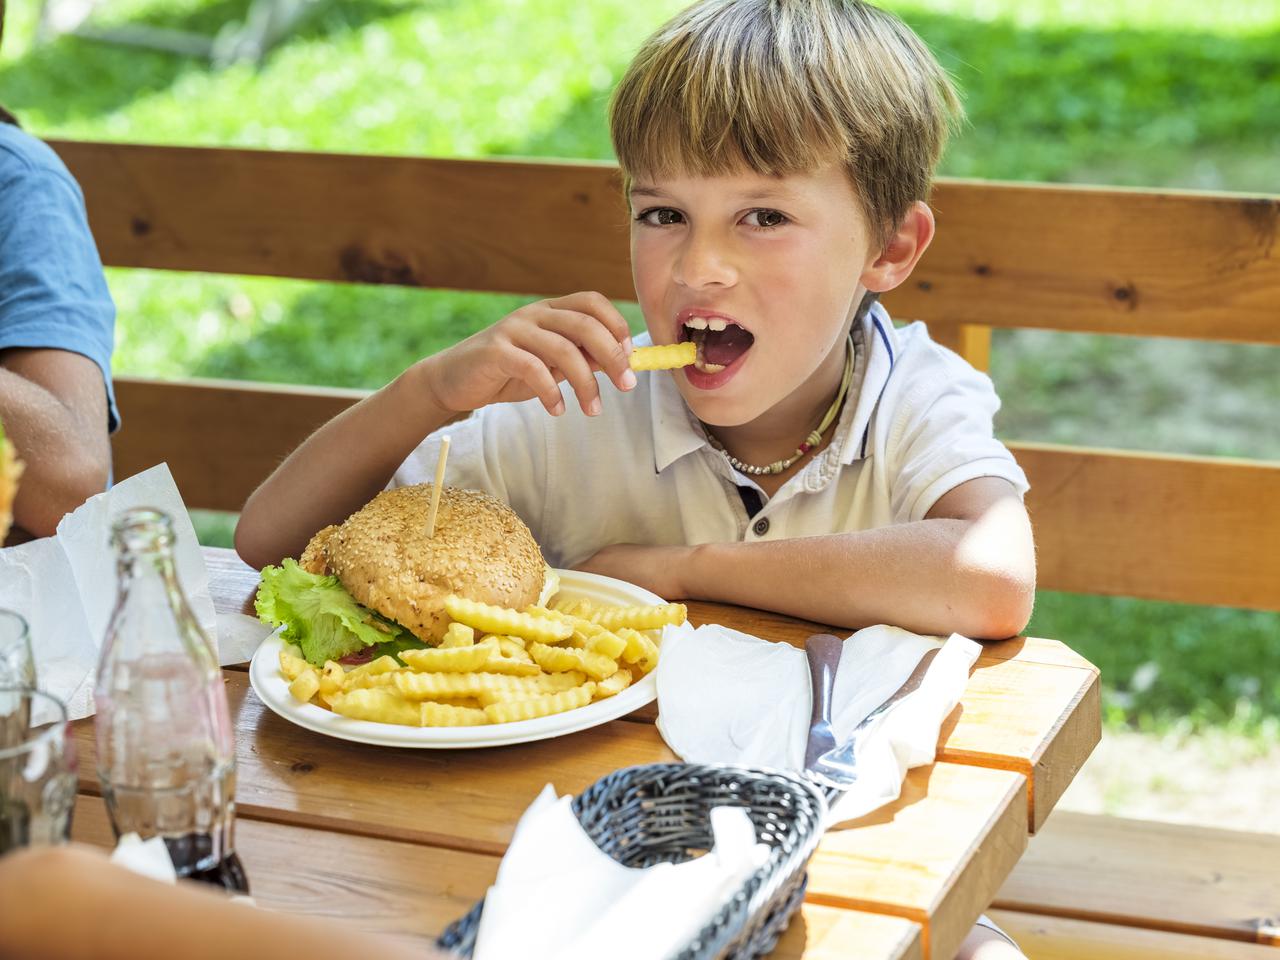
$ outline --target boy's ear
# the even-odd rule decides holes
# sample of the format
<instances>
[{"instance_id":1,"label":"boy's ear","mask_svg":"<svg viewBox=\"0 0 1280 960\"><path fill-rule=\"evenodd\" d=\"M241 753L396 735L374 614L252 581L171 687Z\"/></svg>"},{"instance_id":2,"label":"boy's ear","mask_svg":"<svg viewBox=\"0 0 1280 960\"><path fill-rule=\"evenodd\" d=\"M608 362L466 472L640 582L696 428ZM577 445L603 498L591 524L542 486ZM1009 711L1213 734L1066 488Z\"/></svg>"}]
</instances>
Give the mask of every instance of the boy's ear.
<instances>
[{"instance_id":1,"label":"boy's ear","mask_svg":"<svg viewBox=\"0 0 1280 960\"><path fill-rule=\"evenodd\" d=\"M929 206L921 201L916 201L899 224L884 247L877 256L864 270L860 279L863 286L869 291L883 293L896 287L906 280L929 245L935 232L934 216Z\"/></svg>"}]
</instances>

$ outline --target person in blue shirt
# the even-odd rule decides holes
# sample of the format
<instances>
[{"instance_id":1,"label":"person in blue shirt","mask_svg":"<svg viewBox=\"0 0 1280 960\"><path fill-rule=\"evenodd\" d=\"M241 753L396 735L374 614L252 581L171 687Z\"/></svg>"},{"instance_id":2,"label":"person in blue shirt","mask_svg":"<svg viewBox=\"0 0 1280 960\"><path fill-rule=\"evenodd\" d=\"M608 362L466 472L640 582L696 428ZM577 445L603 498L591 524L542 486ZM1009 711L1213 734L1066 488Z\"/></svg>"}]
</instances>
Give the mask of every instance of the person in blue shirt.
<instances>
[{"instance_id":1,"label":"person in blue shirt","mask_svg":"<svg viewBox=\"0 0 1280 960\"><path fill-rule=\"evenodd\" d=\"M108 435L118 424L110 371L115 311L88 223L81 189L53 150L21 129L12 115L0 107L0 421L26 467L14 507L14 526L7 543L53 534L60 518L109 484L111 457ZM4 4L0 1L0 31Z\"/></svg>"}]
</instances>

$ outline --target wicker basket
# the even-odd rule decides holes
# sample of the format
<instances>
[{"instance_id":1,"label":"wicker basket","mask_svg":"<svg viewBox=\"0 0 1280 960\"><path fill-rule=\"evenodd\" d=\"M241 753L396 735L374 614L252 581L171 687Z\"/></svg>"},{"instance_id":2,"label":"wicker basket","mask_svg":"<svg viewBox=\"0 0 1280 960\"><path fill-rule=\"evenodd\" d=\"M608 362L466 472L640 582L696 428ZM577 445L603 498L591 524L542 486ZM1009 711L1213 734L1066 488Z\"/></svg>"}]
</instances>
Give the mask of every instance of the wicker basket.
<instances>
[{"instance_id":1,"label":"wicker basket","mask_svg":"<svg viewBox=\"0 0 1280 960\"><path fill-rule=\"evenodd\" d=\"M711 848L710 810L721 805L745 807L755 827L757 839L773 848L767 863L752 875L688 945L674 955L679 960L711 960L716 957L749 960L769 954L804 896L806 865L821 836L827 804L821 790L804 778L786 773L727 766L668 763L627 767L602 778L573 800L573 808L585 830L599 847L623 865L640 868L661 862L683 862ZM436 945L460 956L471 956L483 906L483 900L442 934Z\"/></svg>"}]
</instances>

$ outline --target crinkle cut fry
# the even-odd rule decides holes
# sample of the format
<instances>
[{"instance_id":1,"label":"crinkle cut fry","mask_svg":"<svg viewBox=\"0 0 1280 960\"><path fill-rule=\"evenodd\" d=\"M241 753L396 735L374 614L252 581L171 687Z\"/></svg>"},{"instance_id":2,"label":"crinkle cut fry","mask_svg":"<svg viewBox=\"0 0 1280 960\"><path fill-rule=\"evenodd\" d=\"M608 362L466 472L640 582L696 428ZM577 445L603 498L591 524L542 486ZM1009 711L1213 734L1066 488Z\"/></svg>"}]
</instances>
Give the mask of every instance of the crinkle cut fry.
<instances>
[{"instance_id":1,"label":"crinkle cut fry","mask_svg":"<svg viewBox=\"0 0 1280 960\"><path fill-rule=\"evenodd\" d=\"M572 710L590 703L594 695L596 684L592 681L560 693L521 701L495 703L485 707L485 712L491 722L499 723L533 719Z\"/></svg>"},{"instance_id":2,"label":"crinkle cut fry","mask_svg":"<svg viewBox=\"0 0 1280 960\"><path fill-rule=\"evenodd\" d=\"M517 636L525 639L546 643L554 643L572 636L572 625L547 618L537 617L516 611L464 599L451 594L444 601L445 609L451 618L486 633Z\"/></svg>"},{"instance_id":3,"label":"crinkle cut fry","mask_svg":"<svg viewBox=\"0 0 1280 960\"><path fill-rule=\"evenodd\" d=\"M661 370L681 368L693 364L696 360L696 344L692 341L686 341L682 343L634 348L630 357L630 366L635 371Z\"/></svg>"},{"instance_id":4,"label":"crinkle cut fry","mask_svg":"<svg viewBox=\"0 0 1280 960\"><path fill-rule=\"evenodd\" d=\"M616 632L623 628L639 630L658 629L664 626L682 624L687 618L687 609L684 604L670 603L661 605L624 607L599 610L594 616L594 621L606 629Z\"/></svg>"}]
</instances>

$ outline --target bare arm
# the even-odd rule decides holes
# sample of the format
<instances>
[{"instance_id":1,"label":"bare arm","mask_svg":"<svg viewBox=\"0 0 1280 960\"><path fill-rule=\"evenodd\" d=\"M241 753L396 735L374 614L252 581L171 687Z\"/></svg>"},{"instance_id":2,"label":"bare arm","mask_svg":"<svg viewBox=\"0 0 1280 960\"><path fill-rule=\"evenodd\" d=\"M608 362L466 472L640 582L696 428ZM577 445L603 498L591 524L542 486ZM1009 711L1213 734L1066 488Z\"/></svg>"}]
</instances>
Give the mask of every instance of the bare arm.
<instances>
[{"instance_id":1,"label":"bare arm","mask_svg":"<svg viewBox=\"0 0 1280 960\"><path fill-rule=\"evenodd\" d=\"M622 546L603 549L582 568L639 582L662 595L716 601L766 609L823 623L854 627L886 622L929 635L957 632L976 638L1001 638L1018 634L1030 619L1036 572L1029 517L1011 484L999 478L980 478L961 485L940 498L924 520L865 531L799 539L662 548Z\"/></svg>"},{"instance_id":2,"label":"bare arm","mask_svg":"<svg viewBox=\"0 0 1280 960\"><path fill-rule=\"evenodd\" d=\"M456 417L491 403L514 402L537 397L553 417L565 412L558 382L569 380L584 411L598 414L601 401L594 371L604 369L619 389L631 390L637 381L628 366L629 338L626 321L605 297L597 293L580 293L530 304L448 350L416 363L395 381L324 425L302 444L248 499L236 528L235 546L241 557L255 568L300 554L313 534L326 525L341 522L384 488L402 462L424 438Z\"/></svg>"},{"instance_id":3,"label":"bare arm","mask_svg":"<svg viewBox=\"0 0 1280 960\"><path fill-rule=\"evenodd\" d=\"M73 352L54 349L11 349L0 352L0 419L26 467L14 506L14 527L33 536L51 536L63 516L106 487L110 469L106 392L101 371L92 360Z\"/></svg>"},{"instance_id":4,"label":"bare arm","mask_svg":"<svg viewBox=\"0 0 1280 960\"><path fill-rule=\"evenodd\" d=\"M19 851L0 860L0 960L166 960L175 956L190 960L224 960L228 957L294 956L317 960L341 960L373 954L383 960L418 960L439 954L425 949L412 949L391 938L376 939L323 919L307 919L248 907L192 884L164 885L114 866L101 853L76 846Z\"/></svg>"}]
</instances>

